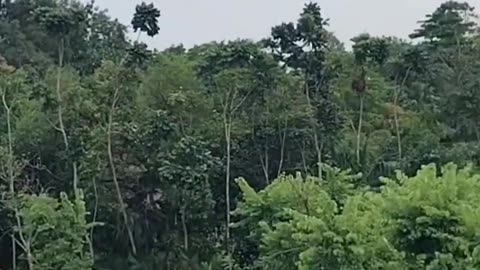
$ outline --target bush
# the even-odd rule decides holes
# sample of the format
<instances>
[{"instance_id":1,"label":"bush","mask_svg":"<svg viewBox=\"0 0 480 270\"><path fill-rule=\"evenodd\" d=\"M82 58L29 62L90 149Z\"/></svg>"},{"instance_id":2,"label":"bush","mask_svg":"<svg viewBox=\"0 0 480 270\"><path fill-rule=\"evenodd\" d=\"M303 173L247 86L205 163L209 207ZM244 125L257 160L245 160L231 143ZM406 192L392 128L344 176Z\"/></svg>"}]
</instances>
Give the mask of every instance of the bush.
<instances>
[{"instance_id":1,"label":"bush","mask_svg":"<svg viewBox=\"0 0 480 270\"><path fill-rule=\"evenodd\" d=\"M82 199L76 200L72 202L68 199L67 195L62 193L60 199L53 198L44 194L38 195L19 195L19 202L20 202L18 211L20 220L20 226L17 225L16 229L20 243L24 249L30 249L32 265L28 268L37 270L58 269L83 270L92 269L92 260L91 255L87 250L87 230L90 225L86 223L86 210Z\"/></svg>"},{"instance_id":2,"label":"bush","mask_svg":"<svg viewBox=\"0 0 480 270\"><path fill-rule=\"evenodd\" d=\"M340 207L334 199L337 195L324 183L315 178L305 179L298 177L281 177L264 190L257 193L251 189L245 181L239 181L244 197L236 212L241 218L236 225L240 227L248 227L252 241L258 249L258 258L253 266L263 269L297 269L301 270L326 269L396 269L479 269L480 217L480 175L474 175L468 167L459 171L455 165L449 164L439 173L434 165L422 167L415 177L409 178L398 172L397 179L383 179L384 185L379 192L364 190L355 194L347 193L344 207ZM325 181L345 182L348 174L337 173L335 177L331 177Z\"/></svg>"}]
</instances>

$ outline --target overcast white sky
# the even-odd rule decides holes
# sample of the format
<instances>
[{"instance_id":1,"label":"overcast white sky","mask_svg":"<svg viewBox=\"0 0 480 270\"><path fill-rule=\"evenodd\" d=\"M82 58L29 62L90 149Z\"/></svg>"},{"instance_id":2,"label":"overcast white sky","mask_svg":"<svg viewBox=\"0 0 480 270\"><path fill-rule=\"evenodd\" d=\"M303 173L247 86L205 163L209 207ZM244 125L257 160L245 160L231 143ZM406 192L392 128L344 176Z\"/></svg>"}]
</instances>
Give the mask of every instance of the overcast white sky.
<instances>
[{"instance_id":1,"label":"overcast white sky","mask_svg":"<svg viewBox=\"0 0 480 270\"><path fill-rule=\"evenodd\" d=\"M295 21L307 0L146 0L147 3L153 2L161 11L160 25L161 29L160 34L153 39L145 37L143 41L158 49L166 48L173 44L183 43L186 47L215 40L219 41L241 38L247 38L257 40L269 35L271 27L282 22ZM363 32L367 32L373 35L391 35L406 38L417 26L417 21L423 19L426 14L430 13L444 1L440 0L316 0L322 8L323 16L330 19L329 29L343 42L348 42L351 37ZM96 0L96 4L103 9L108 9L111 16L118 19L125 24L129 25L136 4L143 0ZM468 2L480 11L480 0L469 0Z\"/></svg>"}]
</instances>

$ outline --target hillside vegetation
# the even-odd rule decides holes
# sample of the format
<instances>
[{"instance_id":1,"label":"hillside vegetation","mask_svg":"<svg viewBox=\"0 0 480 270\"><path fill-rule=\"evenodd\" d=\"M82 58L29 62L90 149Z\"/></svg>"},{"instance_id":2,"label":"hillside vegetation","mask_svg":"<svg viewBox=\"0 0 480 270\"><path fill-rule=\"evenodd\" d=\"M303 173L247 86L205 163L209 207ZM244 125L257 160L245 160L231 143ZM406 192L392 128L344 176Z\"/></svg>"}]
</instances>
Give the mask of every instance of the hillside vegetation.
<instances>
[{"instance_id":1,"label":"hillside vegetation","mask_svg":"<svg viewBox=\"0 0 480 270\"><path fill-rule=\"evenodd\" d=\"M158 24L161 8L144 2L132 10L131 26L123 25L96 6L73 0L1 0L0 9L0 269L57 270L115 269L176 270L316 270L320 269L357 270L472 270L480 268L480 28L476 11L467 3L446 1L420 21L408 40L362 33L352 39L353 49L348 51L329 29L330 22L317 3L306 4L297 20L272 27L271 35L259 41L241 39L200 44L188 49L178 44L160 52L138 41L161 36L161 29L175 26ZM129 30L138 34L138 40L129 40Z\"/></svg>"}]
</instances>

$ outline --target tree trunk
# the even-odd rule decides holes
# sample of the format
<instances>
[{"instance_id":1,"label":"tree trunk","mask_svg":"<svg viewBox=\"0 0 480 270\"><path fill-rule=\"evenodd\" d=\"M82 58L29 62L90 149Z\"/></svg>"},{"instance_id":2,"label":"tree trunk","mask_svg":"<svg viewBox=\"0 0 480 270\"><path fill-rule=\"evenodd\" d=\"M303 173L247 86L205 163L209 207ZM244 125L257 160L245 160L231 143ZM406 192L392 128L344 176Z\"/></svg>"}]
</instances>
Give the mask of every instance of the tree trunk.
<instances>
[{"instance_id":1,"label":"tree trunk","mask_svg":"<svg viewBox=\"0 0 480 270\"><path fill-rule=\"evenodd\" d=\"M305 140L303 138L302 143L301 153L302 163L305 175L309 174L308 173L308 168L307 166L305 154L306 150L305 144Z\"/></svg>"},{"instance_id":2,"label":"tree trunk","mask_svg":"<svg viewBox=\"0 0 480 270\"><path fill-rule=\"evenodd\" d=\"M397 85L395 88L394 99L394 119L396 132L397 142L398 156L398 160L401 164L403 154L402 151L402 147L399 122L398 108L399 98L401 90L405 84L410 72L411 68L410 66L407 70L405 75L400 86Z\"/></svg>"},{"instance_id":3,"label":"tree trunk","mask_svg":"<svg viewBox=\"0 0 480 270\"><path fill-rule=\"evenodd\" d=\"M61 90L61 79L63 67L64 51L64 40L63 38L59 40L58 55L58 62L56 84L56 91L58 106L58 112L57 112L59 124L59 131L61 132L64 142L65 149L67 156L67 160L70 160L70 154L69 142L68 137L63 119L63 100ZM78 172L77 163L73 160L72 165L73 181L73 188L76 201L79 199L78 182Z\"/></svg>"},{"instance_id":4,"label":"tree trunk","mask_svg":"<svg viewBox=\"0 0 480 270\"><path fill-rule=\"evenodd\" d=\"M186 206L185 204L182 208L181 219L183 232L184 242L184 248L186 252L188 251L189 247L188 234L188 230L186 222Z\"/></svg>"},{"instance_id":5,"label":"tree trunk","mask_svg":"<svg viewBox=\"0 0 480 270\"><path fill-rule=\"evenodd\" d=\"M33 257L30 252L28 252L27 257L27 261L29 269L30 270L34 270Z\"/></svg>"},{"instance_id":6,"label":"tree trunk","mask_svg":"<svg viewBox=\"0 0 480 270\"><path fill-rule=\"evenodd\" d=\"M264 146L264 161L263 163L265 164L264 168L264 172L265 182L267 185L270 184L269 169L270 171L269 164L269 136L268 132L266 132ZM266 115L267 115L265 124L264 126L266 130L268 130L269 122L269 117L270 113L268 105L266 107Z\"/></svg>"},{"instance_id":7,"label":"tree trunk","mask_svg":"<svg viewBox=\"0 0 480 270\"><path fill-rule=\"evenodd\" d=\"M315 129L314 134L315 147L317 154L317 160L318 172L318 176L319 180L323 180L322 170L323 168L322 154L323 150L323 142L321 143L319 143L318 134L316 130Z\"/></svg>"},{"instance_id":8,"label":"tree trunk","mask_svg":"<svg viewBox=\"0 0 480 270\"><path fill-rule=\"evenodd\" d=\"M119 93L119 87L117 86L115 91L111 108L108 119L107 134L107 145L108 157L112 175L112 177L115 187L122 214L127 231L133 255L136 255L137 252L132 230L131 229L129 223L128 216L126 211L126 207L123 200L120 187L118 181L116 172L116 168L114 162L112 148L112 131L113 119L116 105L116 101Z\"/></svg>"},{"instance_id":9,"label":"tree trunk","mask_svg":"<svg viewBox=\"0 0 480 270\"><path fill-rule=\"evenodd\" d=\"M322 169L323 165L322 161L322 157L323 141L322 143L322 147L320 147L319 140L318 132L317 130L317 126L315 122L315 120L312 115L311 118L311 127L313 131L313 137L315 148L317 155L318 176L319 180L322 180ZM305 86L307 103L310 108L313 109L310 98L308 85L306 84Z\"/></svg>"},{"instance_id":10,"label":"tree trunk","mask_svg":"<svg viewBox=\"0 0 480 270\"><path fill-rule=\"evenodd\" d=\"M394 120L396 132L397 141L398 157L398 161L401 162L402 158L402 147L400 129L399 125L398 106L398 98L397 91L396 91L394 99Z\"/></svg>"},{"instance_id":11,"label":"tree trunk","mask_svg":"<svg viewBox=\"0 0 480 270\"><path fill-rule=\"evenodd\" d=\"M261 164L265 182L268 186L269 182L269 176L268 153L268 149L265 143L264 148L264 152L262 155L261 151L258 151L259 159Z\"/></svg>"},{"instance_id":12,"label":"tree trunk","mask_svg":"<svg viewBox=\"0 0 480 270\"><path fill-rule=\"evenodd\" d=\"M360 94L360 102L359 119L357 132L356 147L356 155L357 163L360 164L361 159L360 154L361 136L363 121L364 100L364 95L362 94Z\"/></svg>"},{"instance_id":13,"label":"tree trunk","mask_svg":"<svg viewBox=\"0 0 480 270\"><path fill-rule=\"evenodd\" d=\"M277 177L280 177L281 174L283 169L284 157L285 151L285 147L287 132L287 120L285 120L285 124L283 130L284 131L280 131L280 144L281 142L280 151L280 159L277 173Z\"/></svg>"},{"instance_id":14,"label":"tree trunk","mask_svg":"<svg viewBox=\"0 0 480 270\"><path fill-rule=\"evenodd\" d=\"M3 105L5 109L7 118L8 158L8 164L9 192L11 197L15 199L15 184L14 165L13 142L11 124L11 110L7 103L6 98L6 90L5 88L2 94L2 99ZM30 238L27 242L23 233L23 228L19 212L16 204L13 208L19 235L21 242L23 248L26 253L29 270L34 270L30 245ZM16 240L14 232L12 235L12 250L13 268L16 269Z\"/></svg>"},{"instance_id":15,"label":"tree trunk","mask_svg":"<svg viewBox=\"0 0 480 270\"><path fill-rule=\"evenodd\" d=\"M229 254L230 228L230 177L231 155L231 120L227 119L226 113L225 115L224 120L225 135L226 143L226 152L227 156L226 173L225 183L226 217L226 238L225 240L226 244L227 254Z\"/></svg>"},{"instance_id":16,"label":"tree trunk","mask_svg":"<svg viewBox=\"0 0 480 270\"><path fill-rule=\"evenodd\" d=\"M16 270L16 241L14 233L13 232L11 237L12 245L12 270Z\"/></svg>"},{"instance_id":17,"label":"tree trunk","mask_svg":"<svg viewBox=\"0 0 480 270\"><path fill-rule=\"evenodd\" d=\"M116 107L117 101L119 97L120 88L119 83L120 85L119 79L118 81L119 72L117 72L115 78L115 88L112 102L110 110L108 117L107 136L107 148L109 163L111 170L112 175L112 179L114 183L117 195L118 200L121 208L121 213L124 220L124 225L126 226L127 232L129 239L130 244L133 255L136 255L137 252L132 230L131 229L129 224L128 217L118 181L116 172L116 168L114 163L112 145L112 132L113 120ZM127 52L120 62L119 66L122 67L128 57L128 53ZM137 36L136 42L138 42L141 36L141 32L140 30Z\"/></svg>"},{"instance_id":18,"label":"tree trunk","mask_svg":"<svg viewBox=\"0 0 480 270\"><path fill-rule=\"evenodd\" d=\"M264 162L265 166L264 172L265 176L265 180L267 185L270 184L269 173L269 155L268 150L269 152L268 145L268 140L266 139L264 147L264 158L265 158Z\"/></svg>"},{"instance_id":19,"label":"tree trunk","mask_svg":"<svg viewBox=\"0 0 480 270\"><path fill-rule=\"evenodd\" d=\"M15 198L15 188L14 184L13 165L14 167L13 158L12 133L11 128L11 111L6 101L6 92L2 92L2 98L3 104L6 111L7 124L8 142L8 163L9 191L11 198ZM12 233L11 239L12 241L12 270L16 270L16 242L15 233ZM15 207L15 212L17 212L16 209ZM3 90L6 91L6 89ZM19 225L21 224L16 224Z\"/></svg>"},{"instance_id":20,"label":"tree trunk","mask_svg":"<svg viewBox=\"0 0 480 270\"><path fill-rule=\"evenodd\" d=\"M95 177L92 177L92 182L94 194L95 201L94 204L94 208L92 216L92 223L95 223L97 218L98 210L98 193L96 181ZM90 232L90 238L87 239L89 243L90 252L92 257L92 262L94 265L95 261L94 247L93 244L94 232L95 226L92 226Z\"/></svg>"},{"instance_id":21,"label":"tree trunk","mask_svg":"<svg viewBox=\"0 0 480 270\"><path fill-rule=\"evenodd\" d=\"M11 124L11 110L6 101L6 94L5 91L2 95L2 99L3 103L6 113L7 122L8 144L8 166L9 188L9 192L13 199L15 193L14 178L14 174L13 169L14 165L13 156L13 148L12 141L13 143Z\"/></svg>"}]
</instances>

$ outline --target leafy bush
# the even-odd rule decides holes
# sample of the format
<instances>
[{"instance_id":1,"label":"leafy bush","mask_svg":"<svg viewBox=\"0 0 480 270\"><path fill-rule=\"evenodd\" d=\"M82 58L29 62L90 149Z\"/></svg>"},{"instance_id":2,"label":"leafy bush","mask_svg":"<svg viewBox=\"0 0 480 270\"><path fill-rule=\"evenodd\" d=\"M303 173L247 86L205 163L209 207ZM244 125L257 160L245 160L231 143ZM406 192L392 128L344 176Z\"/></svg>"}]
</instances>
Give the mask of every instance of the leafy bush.
<instances>
[{"instance_id":1,"label":"leafy bush","mask_svg":"<svg viewBox=\"0 0 480 270\"><path fill-rule=\"evenodd\" d=\"M479 250L480 200L480 175L472 174L470 166L459 171L454 164L448 164L442 168L440 174L434 165L427 166L420 170L415 177L408 178L400 173L395 181L386 179L386 184L381 193L380 197L383 201L382 213L388 221L387 237L391 240L396 249L404 253L410 269L424 268L429 269L476 269L480 267L478 254Z\"/></svg>"},{"instance_id":2,"label":"leafy bush","mask_svg":"<svg viewBox=\"0 0 480 270\"><path fill-rule=\"evenodd\" d=\"M257 239L259 254L255 266L261 269L297 269L301 270L328 269L476 269L480 267L478 256L479 252L480 204L480 175L472 174L470 168L459 170L452 164L448 164L439 174L434 165L424 166L414 177L409 178L399 172L396 180L382 179L385 184L378 193L367 191L349 195L343 208L339 208L331 192L324 183L315 178L305 179L298 177L281 177L264 190L257 193L251 189L245 181L238 181L243 193L243 200L236 212L244 218L236 226L247 226L252 233L250 237ZM343 178L331 178L326 181L336 181L345 180L345 173Z\"/></svg>"},{"instance_id":3,"label":"leafy bush","mask_svg":"<svg viewBox=\"0 0 480 270\"><path fill-rule=\"evenodd\" d=\"M54 269L62 269L81 270L92 269L92 260L91 255L87 250L87 230L91 224L86 224L86 212L83 200L70 201L66 194L62 193L59 200L44 194L36 195L20 195L19 200L20 203L18 211L19 218L21 223L16 228L17 232L21 237L19 243L25 248L30 249L32 265L28 269L37 269L41 270Z\"/></svg>"}]
</instances>

